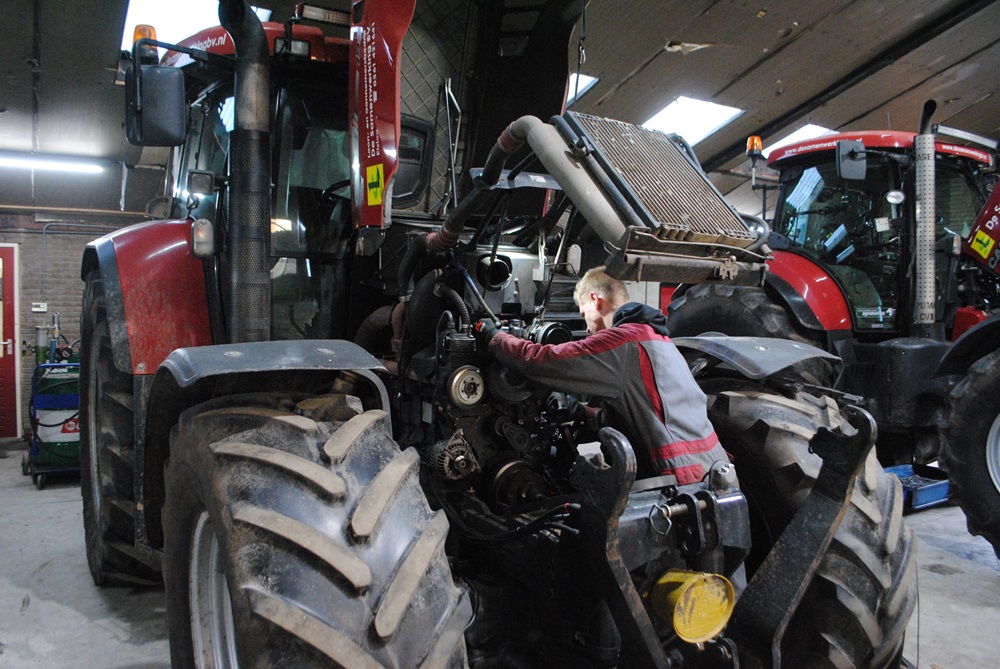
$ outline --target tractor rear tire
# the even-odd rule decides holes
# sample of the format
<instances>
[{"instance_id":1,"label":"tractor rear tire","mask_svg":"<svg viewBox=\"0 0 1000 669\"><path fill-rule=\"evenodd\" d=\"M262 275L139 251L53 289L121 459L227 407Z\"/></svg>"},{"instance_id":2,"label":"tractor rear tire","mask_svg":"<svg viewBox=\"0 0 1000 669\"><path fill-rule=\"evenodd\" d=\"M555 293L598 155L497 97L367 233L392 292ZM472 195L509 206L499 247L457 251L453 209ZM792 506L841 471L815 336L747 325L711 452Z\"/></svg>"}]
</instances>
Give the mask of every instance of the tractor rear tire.
<instances>
[{"instance_id":1,"label":"tractor rear tire","mask_svg":"<svg viewBox=\"0 0 1000 669\"><path fill-rule=\"evenodd\" d=\"M310 417L316 400L289 394L258 394L218 398L184 411L172 433L166 480L164 568L172 667L464 667L466 662L464 630L472 615L469 597L454 584L444 546L449 524L443 511L431 511L418 481L419 459L414 449L401 452L389 434L387 414L376 409L360 413L343 422L317 422Z\"/></svg>"},{"instance_id":2,"label":"tractor rear tire","mask_svg":"<svg viewBox=\"0 0 1000 669\"><path fill-rule=\"evenodd\" d=\"M971 534L984 536L992 545L997 556L1000 557L1000 351L996 351L980 359L971 366L967 375L953 390L949 397L949 421L945 431L944 464L952 484L951 496L957 499L966 516L968 529Z\"/></svg>"},{"instance_id":3,"label":"tractor rear tire","mask_svg":"<svg viewBox=\"0 0 1000 669\"><path fill-rule=\"evenodd\" d=\"M878 464L873 449L857 478L849 506L820 565L784 635L782 646L783 666L889 669L901 652L906 627L917 596L915 546L912 531L902 523L903 495L899 480L886 474ZM847 422L831 399L798 392L796 399L746 389L709 394L709 415L725 448L733 456L742 491L747 496L751 518L753 549L747 562L749 578L803 503L816 480L822 460L809 451L809 440L820 427L836 428Z\"/></svg>"},{"instance_id":4,"label":"tractor rear tire","mask_svg":"<svg viewBox=\"0 0 1000 669\"><path fill-rule=\"evenodd\" d=\"M715 332L730 336L751 336L789 339L822 348L824 344L817 338L811 337L794 326L786 310L772 300L761 288L715 284L701 284L693 286L671 302L668 308L668 329L671 337L689 337ZM831 386L834 374L830 364L823 360L810 360L791 367L793 373L807 383L823 386Z\"/></svg>"},{"instance_id":5,"label":"tractor rear tire","mask_svg":"<svg viewBox=\"0 0 1000 669\"><path fill-rule=\"evenodd\" d=\"M83 498L83 516L88 564L95 584L99 586L118 584L154 584L160 582L159 571L140 555L135 545L134 508L134 430L133 381L131 375L117 369L113 361L104 287L99 271L87 276L81 317L80 418L80 438L81 493Z\"/></svg>"}]
</instances>

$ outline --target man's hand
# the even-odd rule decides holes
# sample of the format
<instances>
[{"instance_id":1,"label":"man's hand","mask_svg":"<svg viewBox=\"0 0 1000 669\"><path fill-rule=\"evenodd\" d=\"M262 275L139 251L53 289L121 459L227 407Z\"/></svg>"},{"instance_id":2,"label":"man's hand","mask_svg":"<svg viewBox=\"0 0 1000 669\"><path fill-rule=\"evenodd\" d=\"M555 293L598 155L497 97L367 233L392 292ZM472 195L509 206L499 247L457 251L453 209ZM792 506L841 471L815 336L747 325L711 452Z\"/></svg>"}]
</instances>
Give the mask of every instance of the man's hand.
<instances>
[{"instance_id":1,"label":"man's hand","mask_svg":"<svg viewBox=\"0 0 1000 669\"><path fill-rule=\"evenodd\" d=\"M571 395L567 395L567 406L569 410L570 417L582 427L595 434L600 427L603 421L602 413L600 409L589 406L579 401Z\"/></svg>"},{"instance_id":2,"label":"man's hand","mask_svg":"<svg viewBox=\"0 0 1000 669\"><path fill-rule=\"evenodd\" d=\"M482 350L486 350L494 336L500 331L491 319L480 319L472 328L473 335Z\"/></svg>"}]
</instances>

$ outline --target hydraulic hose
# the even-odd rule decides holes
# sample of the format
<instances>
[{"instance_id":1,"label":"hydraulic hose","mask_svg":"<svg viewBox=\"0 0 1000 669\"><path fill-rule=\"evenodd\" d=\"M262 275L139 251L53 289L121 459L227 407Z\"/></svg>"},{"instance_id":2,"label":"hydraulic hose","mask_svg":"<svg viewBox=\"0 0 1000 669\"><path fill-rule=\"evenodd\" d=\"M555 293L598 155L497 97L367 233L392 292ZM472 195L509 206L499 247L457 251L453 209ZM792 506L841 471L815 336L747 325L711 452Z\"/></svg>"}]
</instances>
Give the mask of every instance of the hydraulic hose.
<instances>
[{"instance_id":1,"label":"hydraulic hose","mask_svg":"<svg viewBox=\"0 0 1000 669\"><path fill-rule=\"evenodd\" d=\"M471 317L467 306L464 300L459 293L450 287L442 283L438 283L434 289L434 295L443 297L447 300L458 315L460 328L471 324Z\"/></svg>"},{"instance_id":2,"label":"hydraulic hose","mask_svg":"<svg viewBox=\"0 0 1000 669\"><path fill-rule=\"evenodd\" d=\"M393 305L387 305L379 308L370 314L360 325L353 339L354 343L358 344L370 352L374 351L379 338L383 332L391 327L391 316L393 309Z\"/></svg>"}]
</instances>

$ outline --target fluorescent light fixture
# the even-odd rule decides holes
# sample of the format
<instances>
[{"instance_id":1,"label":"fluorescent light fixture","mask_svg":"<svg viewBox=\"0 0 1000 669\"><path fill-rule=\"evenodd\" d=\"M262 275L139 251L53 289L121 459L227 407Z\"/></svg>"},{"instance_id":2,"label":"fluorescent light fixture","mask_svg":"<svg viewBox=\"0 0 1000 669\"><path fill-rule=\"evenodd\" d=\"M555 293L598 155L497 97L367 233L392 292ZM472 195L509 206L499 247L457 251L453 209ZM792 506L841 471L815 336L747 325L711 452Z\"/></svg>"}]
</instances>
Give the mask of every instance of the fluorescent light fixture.
<instances>
[{"instance_id":1,"label":"fluorescent light fixture","mask_svg":"<svg viewBox=\"0 0 1000 669\"><path fill-rule=\"evenodd\" d=\"M572 105L575 101L581 97L597 83L598 78L589 75L572 73L569 78L567 106Z\"/></svg>"},{"instance_id":2,"label":"fluorescent light fixture","mask_svg":"<svg viewBox=\"0 0 1000 669\"><path fill-rule=\"evenodd\" d=\"M743 112L744 110L695 99L680 95L676 100L667 106L643 124L643 128L678 134L693 146L729 123Z\"/></svg>"},{"instance_id":3,"label":"fluorescent light fixture","mask_svg":"<svg viewBox=\"0 0 1000 669\"><path fill-rule=\"evenodd\" d=\"M829 134L833 134L834 131L824 127L812 124L807 124L776 142L762 151L763 154L766 158L774 150L790 144L811 139Z\"/></svg>"},{"instance_id":4,"label":"fluorescent light fixture","mask_svg":"<svg viewBox=\"0 0 1000 669\"><path fill-rule=\"evenodd\" d=\"M0 167L46 171L96 174L104 171L104 167L94 162L89 162L84 159L66 159L55 156L37 155L0 155Z\"/></svg>"}]
</instances>

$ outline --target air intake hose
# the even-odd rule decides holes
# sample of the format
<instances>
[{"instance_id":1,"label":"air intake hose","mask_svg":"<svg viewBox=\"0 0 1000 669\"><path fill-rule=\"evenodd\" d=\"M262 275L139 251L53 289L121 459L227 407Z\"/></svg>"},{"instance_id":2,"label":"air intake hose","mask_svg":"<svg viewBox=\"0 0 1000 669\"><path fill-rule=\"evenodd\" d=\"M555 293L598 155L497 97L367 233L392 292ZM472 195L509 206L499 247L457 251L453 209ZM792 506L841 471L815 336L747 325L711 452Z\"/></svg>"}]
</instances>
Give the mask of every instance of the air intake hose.
<instances>
[{"instance_id":1,"label":"air intake hose","mask_svg":"<svg viewBox=\"0 0 1000 669\"><path fill-rule=\"evenodd\" d=\"M397 277L400 293L407 293L413 273L425 253L440 253L455 247L465 224L486 198L487 193L497 184L507 159L523 145L531 129L544 124L538 118L529 116L524 116L513 122L505 129L488 155L482 175L475 181L475 189L464 197L444 222L441 228L413 241L400 264Z\"/></svg>"},{"instance_id":2,"label":"air intake hose","mask_svg":"<svg viewBox=\"0 0 1000 669\"><path fill-rule=\"evenodd\" d=\"M441 229L428 234L425 239L426 250L436 253L454 247L466 222L481 204L487 192L497 184L507 159L522 146L533 128L544 124L537 118L530 116L524 116L511 123L500 136L488 155L482 175L476 180L476 188L462 200L445 221Z\"/></svg>"}]
</instances>

